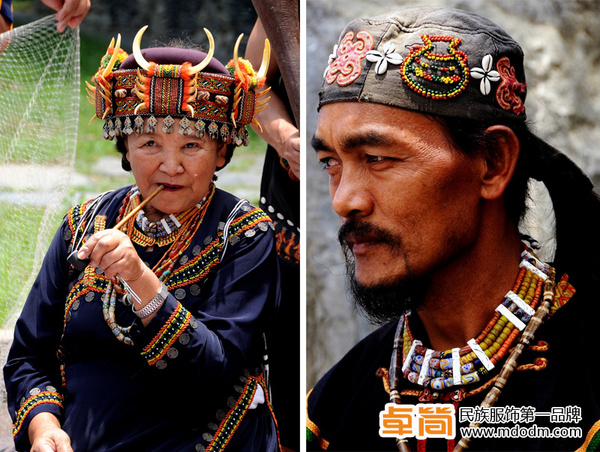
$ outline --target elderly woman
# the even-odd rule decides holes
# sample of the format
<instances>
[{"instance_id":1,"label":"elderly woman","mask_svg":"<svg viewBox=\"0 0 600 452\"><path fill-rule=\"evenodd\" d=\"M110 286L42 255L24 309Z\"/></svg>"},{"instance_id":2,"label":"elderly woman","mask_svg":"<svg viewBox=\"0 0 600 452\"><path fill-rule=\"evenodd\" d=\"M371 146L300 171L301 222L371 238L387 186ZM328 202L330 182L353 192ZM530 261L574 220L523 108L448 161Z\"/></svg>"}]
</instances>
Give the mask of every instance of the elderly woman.
<instances>
[{"instance_id":1,"label":"elderly woman","mask_svg":"<svg viewBox=\"0 0 600 452\"><path fill-rule=\"evenodd\" d=\"M265 333L278 300L278 270L271 222L261 210L214 187L214 172L228 164L235 146L247 141L246 125L252 122L259 105L254 90L260 86L266 67L255 73L248 63L237 58L238 39L229 68L212 58L213 43L209 52L171 48L139 49L143 28L134 39L134 56L128 56L112 42L90 87L98 118L105 118L105 138L116 138L124 169L131 170L137 184L104 194L71 209L57 232L16 326L14 341L5 370L9 409L14 415L13 431L17 450L48 451L131 451L278 450L277 430L270 405L264 368ZM264 53L268 62L268 42Z\"/></svg>"}]
</instances>

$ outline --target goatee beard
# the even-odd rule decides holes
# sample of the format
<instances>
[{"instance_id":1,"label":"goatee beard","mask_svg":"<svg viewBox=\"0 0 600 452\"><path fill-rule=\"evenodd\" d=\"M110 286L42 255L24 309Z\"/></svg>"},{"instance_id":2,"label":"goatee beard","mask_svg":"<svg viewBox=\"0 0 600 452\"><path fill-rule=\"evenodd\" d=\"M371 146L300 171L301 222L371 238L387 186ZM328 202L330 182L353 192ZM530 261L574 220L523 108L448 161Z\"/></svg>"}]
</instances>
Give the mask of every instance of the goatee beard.
<instances>
[{"instance_id":1,"label":"goatee beard","mask_svg":"<svg viewBox=\"0 0 600 452\"><path fill-rule=\"evenodd\" d=\"M354 256L348 246L346 240L351 232L356 238L365 235L376 237L378 241L388 244L393 253L400 257L404 254L402 248L400 240L391 233L378 227L365 223L359 223L352 219L340 227L338 238L345 256L348 281L348 288L352 296L356 310L373 324L380 325L396 319L409 311L417 311L423 302L426 284L420 279L412 278L409 271L406 277L391 277L368 286L360 283L356 277L356 265Z\"/></svg>"}]
</instances>

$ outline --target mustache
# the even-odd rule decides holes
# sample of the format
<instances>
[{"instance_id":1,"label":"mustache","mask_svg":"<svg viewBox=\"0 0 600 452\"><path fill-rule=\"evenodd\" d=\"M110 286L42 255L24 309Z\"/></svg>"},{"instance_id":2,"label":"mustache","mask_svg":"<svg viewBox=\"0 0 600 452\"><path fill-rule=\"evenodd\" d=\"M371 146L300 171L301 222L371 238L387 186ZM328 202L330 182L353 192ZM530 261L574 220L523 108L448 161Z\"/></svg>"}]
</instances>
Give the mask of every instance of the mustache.
<instances>
[{"instance_id":1,"label":"mustache","mask_svg":"<svg viewBox=\"0 0 600 452\"><path fill-rule=\"evenodd\" d=\"M400 239L391 232L379 226L374 225L370 223L354 219L351 219L345 223L339 228L338 235L338 241L343 248L348 249L348 241L356 241L367 240L387 243L392 248L400 248Z\"/></svg>"}]
</instances>

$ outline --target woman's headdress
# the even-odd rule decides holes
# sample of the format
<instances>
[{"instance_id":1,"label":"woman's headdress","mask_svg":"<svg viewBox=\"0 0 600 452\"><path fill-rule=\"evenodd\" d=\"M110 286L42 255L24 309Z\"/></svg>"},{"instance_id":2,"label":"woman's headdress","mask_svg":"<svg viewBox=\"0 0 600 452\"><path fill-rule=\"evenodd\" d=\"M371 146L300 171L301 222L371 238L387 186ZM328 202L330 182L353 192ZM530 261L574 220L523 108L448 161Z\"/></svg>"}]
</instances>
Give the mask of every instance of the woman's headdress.
<instances>
[{"instance_id":1,"label":"woman's headdress","mask_svg":"<svg viewBox=\"0 0 600 452\"><path fill-rule=\"evenodd\" d=\"M255 124L260 127L255 115L266 107L267 99L260 99L268 91L256 92L263 86L270 56L270 44L266 39L261 67L256 73L250 62L238 57L238 49L243 35L239 36L234 48L232 60L225 66L213 58L214 42L211 33L205 28L210 45L208 54L197 50L165 47L140 50L140 44L146 26L139 30L133 42L133 55L129 55L120 48L120 34L116 42L112 40L97 72L92 79L93 85L87 82L89 99L96 110L95 117L105 120L103 136L107 139L143 132L155 132L157 125L156 117L163 117L163 132L172 133L176 126L178 132L185 135L194 134L199 138L207 134L213 139L247 145L248 133L245 126ZM174 119L179 119L178 127Z\"/></svg>"}]
</instances>

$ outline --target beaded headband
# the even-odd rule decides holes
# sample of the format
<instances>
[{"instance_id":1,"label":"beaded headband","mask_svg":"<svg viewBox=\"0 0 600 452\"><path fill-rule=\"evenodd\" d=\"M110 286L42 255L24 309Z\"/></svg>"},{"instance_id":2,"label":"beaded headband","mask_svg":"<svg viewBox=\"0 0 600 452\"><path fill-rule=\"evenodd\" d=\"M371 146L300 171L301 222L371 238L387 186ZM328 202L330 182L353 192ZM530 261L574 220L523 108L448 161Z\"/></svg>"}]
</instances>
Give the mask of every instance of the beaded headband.
<instances>
[{"instance_id":1,"label":"beaded headband","mask_svg":"<svg viewBox=\"0 0 600 452\"><path fill-rule=\"evenodd\" d=\"M496 24L481 16L467 11L445 8L408 8L368 19L358 19L349 23L341 34L339 41L330 57L320 97L319 108L326 103L345 101L374 102L436 115L482 119L516 118L525 120L525 105L526 85L523 64L523 53L519 45Z\"/></svg>"},{"instance_id":2,"label":"beaded headband","mask_svg":"<svg viewBox=\"0 0 600 452\"><path fill-rule=\"evenodd\" d=\"M129 55L120 48L120 34L116 43L112 40L97 72L92 79L93 84L87 83L89 100L96 110L94 118L105 119L103 137L110 140L116 137L145 132L154 133L157 127L157 117L163 117L163 132L172 134L175 124L175 118L179 118L178 132L185 135L194 133L198 138L207 134L213 139L247 145L248 138L247 125L254 124L261 128L254 115L265 109L268 99L259 100L268 90L257 93L257 89L263 86L270 56L269 40L265 40L263 59L259 72L255 72L250 62L238 57L238 49L243 35L239 36L234 48L232 60L225 66L212 57L215 48L212 34L204 28L211 46L208 53L188 49L160 48L140 49L141 38L147 26L139 30L133 42L133 56Z\"/></svg>"}]
</instances>

